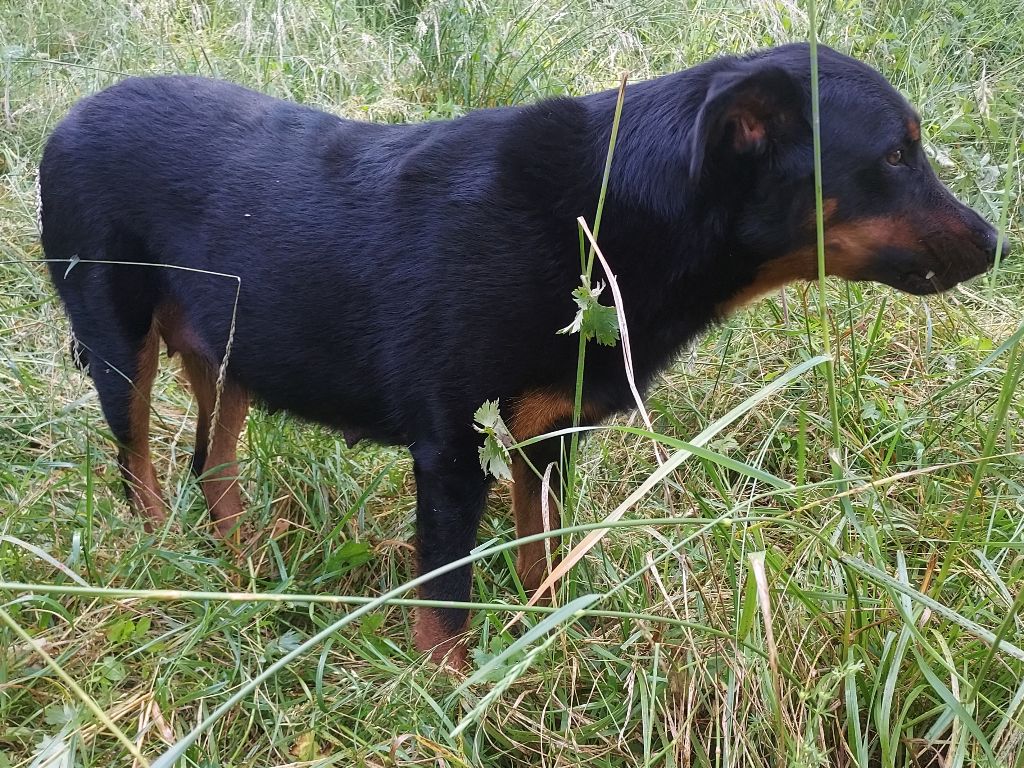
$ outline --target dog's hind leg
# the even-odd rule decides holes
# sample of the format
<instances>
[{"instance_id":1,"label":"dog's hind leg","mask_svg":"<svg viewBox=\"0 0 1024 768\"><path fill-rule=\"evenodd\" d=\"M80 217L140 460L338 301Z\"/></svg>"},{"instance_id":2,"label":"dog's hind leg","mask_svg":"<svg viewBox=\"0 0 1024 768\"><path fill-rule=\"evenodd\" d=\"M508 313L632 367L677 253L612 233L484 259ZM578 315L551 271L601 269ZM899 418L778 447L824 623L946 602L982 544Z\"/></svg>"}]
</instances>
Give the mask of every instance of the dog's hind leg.
<instances>
[{"instance_id":1,"label":"dog's hind leg","mask_svg":"<svg viewBox=\"0 0 1024 768\"><path fill-rule=\"evenodd\" d=\"M217 369L204 357L189 351L182 351L183 368L196 398L198 410L195 451L192 463L192 470L200 480L205 498L217 533L226 537L236 528L243 510L238 483L237 444L249 408L249 398L244 389L229 379L225 380L220 396L219 409L217 402ZM211 428L213 432L212 449L210 438Z\"/></svg>"},{"instance_id":2,"label":"dog's hind leg","mask_svg":"<svg viewBox=\"0 0 1024 768\"><path fill-rule=\"evenodd\" d=\"M199 355L189 352L181 351L182 368L196 401L197 415L194 452L191 462L191 471L197 479L202 477L208 456L210 420L214 409L216 393L216 372L211 364Z\"/></svg>"},{"instance_id":3,"label":"dog's hind leg","mask_svg":"<svg viewBox=\"0 0 1024 768\"><path fill-rule=\"evenodd\" d=\"M95 385L106 421L119 444L118 461L125 483L126 495L136 512L145 516L147 529L151 530L166 519L166 509L151 458L149 439L151 392L157 370L160 337L155 324L151 324L149 329L141 339L132 339L109 331L96 338L90 338L94 343L80 339L88 351L88 368Z\"/></svg>"},{"instance_id":4,"label":"dog's hind leg","mask_svg":"<svg viewBox=\"0 0 1024 768\"><path fill-rule=\"evenodd\" d=\"M40 177L43 221L42 240L53 282L65 306L72 328L71 353L76 366L87 371L98 394L104 417L119 446L118 459L129 503L138 514L144 515L148 530L166 519L166 509L151 458L149 440L151 393L157 370L160 339L159 325L154 316L160 293L159 260L147 252L141 239L111 225L101 191L85 185L80 189L72 171L80 164L70 156L55 165L52 159Z\"/></svg>"}]
</instances>

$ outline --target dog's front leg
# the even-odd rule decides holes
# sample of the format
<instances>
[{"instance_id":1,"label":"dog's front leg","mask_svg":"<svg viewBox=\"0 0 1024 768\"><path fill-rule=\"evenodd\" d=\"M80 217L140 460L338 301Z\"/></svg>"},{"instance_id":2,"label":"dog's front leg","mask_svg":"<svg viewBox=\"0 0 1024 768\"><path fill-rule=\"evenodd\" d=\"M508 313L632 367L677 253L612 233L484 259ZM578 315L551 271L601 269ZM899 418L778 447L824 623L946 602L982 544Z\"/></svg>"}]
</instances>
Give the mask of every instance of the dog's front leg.
<instances>
[{"instance_id":1,"label":"dog's front leg","mask_svg":"<svg viewBox=\"0 0 1024 768\"><path fill-rule=\"evenodd\" d=\"M459 449L435 444L416 444L412 450L417 488L417 551L420 573L425 573L467 556L475 545L477 530L490 483L480 468L475 445L468 443ZM422 608L417 610L414 634L417 649L431 654L432 660L460 669L467 665L467 652L463 635L467 628L469 611L464 608ZM466 565L430 580L419 589L422 599L464 602L469 600L471 587L471 565Z\"/></svg>"}]
</instances>

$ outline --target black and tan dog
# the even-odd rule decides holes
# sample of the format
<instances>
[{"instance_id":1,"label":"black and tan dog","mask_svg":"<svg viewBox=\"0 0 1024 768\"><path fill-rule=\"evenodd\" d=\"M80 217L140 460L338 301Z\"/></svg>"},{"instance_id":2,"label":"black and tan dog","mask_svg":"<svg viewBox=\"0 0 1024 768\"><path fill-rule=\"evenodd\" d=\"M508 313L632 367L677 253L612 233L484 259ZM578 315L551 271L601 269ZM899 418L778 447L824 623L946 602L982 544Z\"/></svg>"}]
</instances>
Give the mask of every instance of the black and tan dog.
<instances>
[{"instance_id":1,"label":"black and tan dog","mask_svg":"<svg viewBox=\"0 0 1024 768\"><path fill-rule=\"evenodd\" d=\"M415 462L419 567L426 572L470 553L490 484L479 464L473 413L486 400L499 400L513 435L521 441L571 422L578 340L555 332L571 322L580 272L577 215L593 220L616 99L615 92L475 112L458 120L401 126L352 122L221 82L188 76L128 80L81 101L51 135L41 166L43 242L55 284L71 318L77 356L87 365L114 436L133 505L155 522L166 513L148 447L150 399L161 341L180 356L199 408L194 465L218 529L228 532L243 509L236 480L236 443L251 400L376 441L409 446ZM807 45L795 45L718 60L627 88L600 239L623 295L637 377L645 386L692 337L750 299L788 282L816 277L809 53ZM819 64L828 273L852 280L875 280L914 294L938 293L985 271L996 257L997 232L939 183L921 147L919 117L880 74L851 58L823 48ZM595 347L587 355L583 418L590 424L633 405L618 348ZM462 664L467 610L421 610L414 637L418 648ZM518 457L514 463L513 507L520 536L542 531L540 481ZM435 578L421 592L427 599L469 600L470 568ZM536 588L546 571L542 545L520 547L518 567L526 587ZM535 467L557 459L556 440L529 449ZM231 335L233 343L215 419L217 375Z\"/></svg>"}]
</instances>

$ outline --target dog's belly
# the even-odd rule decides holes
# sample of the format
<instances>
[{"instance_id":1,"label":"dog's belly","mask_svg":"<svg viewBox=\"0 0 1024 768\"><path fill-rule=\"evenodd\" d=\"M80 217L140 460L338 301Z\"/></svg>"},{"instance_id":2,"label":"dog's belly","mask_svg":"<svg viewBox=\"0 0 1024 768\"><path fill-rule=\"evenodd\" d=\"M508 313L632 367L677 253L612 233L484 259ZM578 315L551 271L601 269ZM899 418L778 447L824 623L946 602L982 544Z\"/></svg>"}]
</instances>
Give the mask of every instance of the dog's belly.
<instances>
[{"instance_id":1,"label":"dog's belly","mask_svg":"<svg viewBox=\"0 0 1024 768\"><path fill-rule=\"evenodd\" d=\"M281 408L275 407L261 400L256 400L256 406L270 413L283 412L301 419L326 426L341 435L348 448L353 448L361 442L366 441L383 445L407 445L410 441L403 432L389 428L382 424L359 423L349 420L343 420L338 413L323 414L311 411L302 404L297 408Z\"/></svg>"},{"instance_id":2,"label":"dog's belly","mask_svg":"<svg viewBox=\"0 0 1024 768\"><path fill-rule=\"evenodd\" d=\"M398 429L383 419L373 420L373 413L366 411L359 413L348 403L335 401L326 407L318 407L316 402L286 397L268 397L255 388L252 393L255 397L257 406L270 413L284 412L297 418L326 426L340 433L349 448L364 440L386 445L399 445L408 444L409 440L403 430Z\"/></svg>"},{"instance_id":3,"label":"dog's belly","mask_svg":"<svg viewBox=\"0 0 1024 768\"><path fill-rule=\"evenodd\" d=\"M272 358L245 359L244 351L240 350L239 358L229 362L229 375L249 391L260 406L271 412L285 412L300 419L320 424L341 432L350 447L363 439L392 446L408 442L404 423L394 409L382 386L373 386L373 380L350 367L346 373L344 357L335 358L333 366L327 367L296 361L286 364Z\"/></svg>"},{"instance_id":4,"label":"dog's belly","mask_svg":"<svg viewBox=\"0 0 1024 768\"><path fill-rule=\"evenodd\" d=\"M200 356L218 372L227 352L228 376L247 390L261 408L269 412L286 412L305 420L325 425L341 432L350 447L363 439L385 444L402 444L407 442L406 430L401 428L383 386L369 387L364 384L380 379L371 350L361 349L354 328L346 343L335 340L344 336L341 329L303 321L310 314L298 312L291 314L250 318L239 311L236 332L228 340L210 332L197 317L196 308L184 303L166 302L158 309L156 319L169 356L179 354Z\"/></svg>"}]
</instances>

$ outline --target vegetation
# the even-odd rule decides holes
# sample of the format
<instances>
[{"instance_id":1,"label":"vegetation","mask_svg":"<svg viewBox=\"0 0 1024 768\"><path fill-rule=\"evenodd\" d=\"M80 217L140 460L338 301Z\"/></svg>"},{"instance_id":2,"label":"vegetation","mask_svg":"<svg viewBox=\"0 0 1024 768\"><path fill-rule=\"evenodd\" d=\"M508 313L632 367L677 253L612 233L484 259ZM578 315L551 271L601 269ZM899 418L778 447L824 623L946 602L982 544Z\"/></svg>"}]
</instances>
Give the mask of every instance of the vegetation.
<instances>
[{"instance_id":1,"label":"vegetation","mask_svg":"<svg viewBox=\"0 0 1024 768\"><path fill-rule=\"evenodd\" d=\"M529 612L514 631L503 628L526 601L514 576L507 488L495 493L484 524L474 592L475 672L467 681L454 678L409 653L410 608L397 600L351 621L257 686L185 751L182 766L826 766L1023 766L1024 757L1024 258L947 295L921 300L877 286L828 284L828 314L818 311L815 286L793 288L742 312L691 350L647 398L655 430L670 453L687 441L707 448L663 470L637 418L601 430L582 446L566 526L599 522L647 480L652 487L563 580L555 613ZM377 447L344 448L337 436L278 415L252 414L244 434L242 466L254 543L236 552L205 534L202 498L188 472L193 404L167 365L156 387L155 455L175 516L168 528L149 535L127 511L108 434L90 384L69 362L67 325L40 264L34 171L47 133L75 100L133 73L191 72L216 75L354 118L397 121L452 117L473 108L614 87L623 69L638 79L681 68L715 55L809 37L807 6L787 0L346 0L132 0L19 0L0 8L0 766L139 766L116 731L152 762L247 682L357 606L411 580L414 489L406 453ZM819 40L875 64L921 108L928 151L958 196L1005 226L1020 251L1024 18L1015 0L833 0L818 8ZM833 340L839 441L834 440L825 367L818 364L823 329Z\"/></svg>"}]
</instances>

